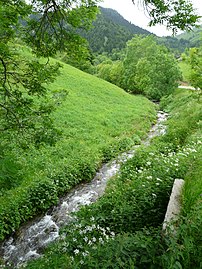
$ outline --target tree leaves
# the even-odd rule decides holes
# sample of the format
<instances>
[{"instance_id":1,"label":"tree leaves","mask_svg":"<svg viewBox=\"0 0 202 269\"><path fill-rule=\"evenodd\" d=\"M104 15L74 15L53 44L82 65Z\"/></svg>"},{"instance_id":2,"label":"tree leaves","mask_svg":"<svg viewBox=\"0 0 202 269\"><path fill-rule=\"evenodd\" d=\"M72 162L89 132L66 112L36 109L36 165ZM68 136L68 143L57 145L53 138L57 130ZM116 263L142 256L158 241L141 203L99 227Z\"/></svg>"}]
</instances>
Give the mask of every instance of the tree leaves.
<instances>
[{"instance_id":1,"label":"tree leaves","mask_svg":"<svg viewBox=\"0 0 202 269\"><path fill-rule=\"evenodd\" d=\"M97 1L77 1L67 1L65 0L61 2L53 0L47 1L42 1L42 4L39 4L37 0L32 0L39 5L33 5L33 12L31 16L27 19L27 26L24 33L25 35L25 40L38 56L51 56L55 55L58 50L64 51L66 47L70 43L74 43L75 45L82 40L77 33L76 30L80 28L88 29L91 25L92 20L94 20L98 10L96 4Z\"/></svg>"},{"instance_id":2,"label":"tree leaves","mask_svg":"<svg viewBox=\"0 0 202 269\"><path fill-rule=\"evenodd\" d=\"M142 0L142 4L144 5L145 9L149 15L151 20L149 24L153 26L157 24L164 24L168 27L166 28L172 29L173 33L176 34L178 30L190 30L194 27L201 17L201 16L197 15L192 4L189 0L163 0L165 1L159 0ZM131 1L135 4L137 1L133 0Z\"/></svg>"},{"instance_id":3,"label":"tree leaves","mask_svg":"<svg viewBox=\"0 0 202 269\"><path fill-rule=\"evenodd\" d=\"M24 144L34 143L38 145L41 143L46 143L53 144L57 137L59 132L55 129L51 115L54 108L47 90L47 84L53 82L59 73L60 64L54 64L39 57L49 57L55 55L59 49L67 52L72 55L77 53L76 46L81 46L85 42L76 32L76 28L81 27L87 28L91 25L91 21L95 18L97 10L96 1L88 0L83 1L77 0L32 0L29 5L25 1L19 0L0 1L0 122L1 126L0 129L2 137L6 135L15 137ZM15 44L22 42L23 39L32 49L32 54L23 52L20 45Z\"/></svg>"},{"instance_id":4,"label":"tree leaves","mask_svg":"<svg viewBox=\"0 0 202 269\"><path fill-rule=\"evenodd\" d=\"M123 83L125 89L135 93L141 93L152 99L159 100L161 97L170 93L177 87L177 80L180 80L181 75L176 62L172 54L170 54L166 48L157 44L155 40L152 36L143 38L141 37L136 37L129 41L127 45L127 52L125 58L123 62L124 70L124 85Z\"/></svg>"}]
</instances>

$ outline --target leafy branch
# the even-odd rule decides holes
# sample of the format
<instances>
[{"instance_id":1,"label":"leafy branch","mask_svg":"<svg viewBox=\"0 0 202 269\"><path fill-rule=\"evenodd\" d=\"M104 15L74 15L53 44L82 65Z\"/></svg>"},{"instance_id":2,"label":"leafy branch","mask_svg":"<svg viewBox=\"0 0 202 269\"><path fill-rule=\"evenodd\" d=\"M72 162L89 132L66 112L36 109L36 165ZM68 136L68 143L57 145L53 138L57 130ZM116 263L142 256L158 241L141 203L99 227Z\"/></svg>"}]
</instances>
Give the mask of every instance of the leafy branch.
<instances>
[{"instance_id":1,"label":"leafy branch","mask_svg":"<svg viewBox=\"0 0 202 269\"><path fill-rule=\"evenodd\" d=\"M141 0L142 5L143 5L145 10L151 19L149 25L153 26L157 24L164 24L166 25L168 29L172 29L174 35L175 34L176 34L178 30L190 30L194 27L201 17L201 16L197 15L192 3L188 0ZM137 0L132 0L132 1L134 5L137 1ZM140 2L139 0L138 1L138 3Z\"/></svg>"}]
</instances>

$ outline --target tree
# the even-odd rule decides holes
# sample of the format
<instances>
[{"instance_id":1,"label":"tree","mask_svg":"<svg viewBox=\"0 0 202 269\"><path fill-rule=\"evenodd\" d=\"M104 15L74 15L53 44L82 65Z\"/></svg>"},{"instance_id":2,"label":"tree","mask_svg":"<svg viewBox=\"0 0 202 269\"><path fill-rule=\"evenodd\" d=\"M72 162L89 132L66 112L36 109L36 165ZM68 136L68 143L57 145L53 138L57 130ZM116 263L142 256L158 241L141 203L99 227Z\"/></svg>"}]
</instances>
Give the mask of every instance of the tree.
<instances>
[{"instance_id":1,"label":"tree","mask_svg":"<svg viewBox=\"0 0 202 269\"><path fill-rule=\"evenodd\" d=\"M123 80L124 88L129 91L135 93L139 93L143 94L152 99L159 100L162 96L170 94L177 86L177 80L181 79L181 74L178 67L177 63L173 55L169 53L167 49L163 46L158 45L153 37L151 36L143 38L139 36L137 36L127 43L127 52L125 58L123 62L124 69L124 73Z\"/></svg>"},{"instance_id":2,"label":"tree","mask_svg":"<svg viewBox=\"0 0 202 269\"><path fill-rule=\"evenodd\" d=\"M192 48L189 50L188 61L191 67L191 73L189 78L192 86L196 88L199 92L199 98L202 94L202 47L198 48Z\"/></svg>"},{"instance_id":3,"label":"tree","mask_svg":"<svg viewBox=\"0 0 202 269\"><path fill-rule=\"evenodd\" d=\"M151 19L150 24L150 26L153 26L157 24L164 24L168 27L166 28L172 29L173 33L175 34L178 30L179 29L184 31L185 30L190 30L194 27L201 16L198 16L195 11L193 7L193 4L188 0L141 0L141 2L144 7L146 11L149 15ZM132 0L133 3L139 3L139 0Z\"/></svg>"},{"instance_id":4,"label":"tree","mask_svg":"<svg viewBox=\"0 0 202 269\"><path fill-rule=\"evenodd\" d=\"M122 87L122 81L123 69L123 65L122 61L113 61L109 60L101 63L96 67L97 71L97 76L103 79L120 87Z\"/></svg>"},{"instance_id":5,"label":"tree","mask_svg":"<svg viewBox=\"0 0 202 269\"><path fill-rule=\"evenodd\" d=\"M87 28L91 26L91 21L95 18L97 10L96 1L90 0L31 0L29 3L23 0L1 0L0 5L0 113L1 135L11 134L11 132L28 140L35 143L48 142L52 143L56 135L56 130L51 119L50 114L53 109L53 105L48 100L49 98L47 88L47 84L53 82L59 72L60 65L58 63L54 64L49 61L49 57L55 55L58 50L64 51L68 54L73 54L78 47L82 46L84 41L76 32L77 28ZM15 44L21 42L22 39L32 50L32 56L28 56L20 50L20 45Z\"/></svg>"}]
</instances>

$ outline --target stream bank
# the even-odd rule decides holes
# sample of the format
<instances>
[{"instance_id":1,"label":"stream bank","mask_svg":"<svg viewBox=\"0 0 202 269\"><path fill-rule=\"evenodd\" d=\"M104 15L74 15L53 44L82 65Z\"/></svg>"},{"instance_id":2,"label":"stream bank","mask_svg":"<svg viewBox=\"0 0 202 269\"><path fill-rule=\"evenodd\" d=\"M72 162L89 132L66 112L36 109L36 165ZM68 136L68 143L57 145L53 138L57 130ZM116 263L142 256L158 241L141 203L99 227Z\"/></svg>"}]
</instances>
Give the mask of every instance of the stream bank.
<instances>
[{"instance_id":1,"label":"stream bank","mask_svg":"<svg viewBox=\"0 0 202 269\"><path fill-rule=\"evenodd\" d=\"M59 205L48 211L47 211L45 215L34 220L21 228L16 234L3 243L0 251L3 258L7 263L11 263L18 267L30 259L39 257L43 248L55 240L59 237L59 229L63 226L72 221L71 213L77 211L81 205L88 205L96 201L104 193L106 186L108 180L119 172L121 164L133 157L138 146L135 146L129 151L120 155L117 159L107 164L104 164L100 170L97 173L95 177L90 183L82 184L75 188L62 198ZM165 125L163 124L167 117L166 113L159 111L158 114L158 118L157 122L151 129L146 140L141 143L149 145L151 139L156 136L161 135L165 133Z\"/></svg>"}]
</instances>

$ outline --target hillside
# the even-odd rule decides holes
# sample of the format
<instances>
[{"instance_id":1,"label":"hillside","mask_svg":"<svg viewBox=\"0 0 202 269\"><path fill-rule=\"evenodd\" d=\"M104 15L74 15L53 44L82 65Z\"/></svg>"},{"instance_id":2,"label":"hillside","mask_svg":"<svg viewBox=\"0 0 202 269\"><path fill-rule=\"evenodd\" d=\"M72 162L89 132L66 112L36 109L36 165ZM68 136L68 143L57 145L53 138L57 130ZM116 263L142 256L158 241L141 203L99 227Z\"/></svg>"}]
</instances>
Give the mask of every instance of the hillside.
<instances>
[{"instance_id":1,"label":"hillside","mask_svg":"<svg viewBox=\"0 0 202 269\"><path fill-rule=\"evenodd\" d=\"M182 53L187 49L194 47L199 47L201 44L201 40L202 26L198 28L195 28L193 31L185 32L175 36L169 36L158 38L158 42L161 44L163 44L173 51L174 52L176 56L180 57L181 53Z\"/></svg>"},{"instance_id":2,"label":"hillside","mask_svg":"<svg viewBox=\"0 0 202 269\"><path fill-rule=\"evenodd\" d=\"M83 181L91 180L101 163L113 158L121 151L125 150L132 145L140 140L147 132L155 118L155 109L153 104L145 98L140 96L133 96L128 94L121 89L113 85L70 66L63 64L60 77L51 85L49 98L55 103L56 110L52 116L56 126L63 134L54 146L44 146L37 149L31 146L25 150L19 147L17 141L10 141L7 148L4 149L6 158L1 160L0 167L0 240L17 229L21 223L26 221L41 212L47 209L58 201L58 197L69 190L71 187ZM22 50L25 57L30 57L30 53L26 50ZM1 143L6 145L6 140ZM9 182L6 181L9 174Z\"/></svg>"},{"instance_id":3,"label":"hillside","mask_svg":"<svg viewBox=\"0 0 202 269\"><path fill-rule=\"evenodd\" d=\"M110 52L114 49L121 49L125 47L126 42L132 38L134 34L148 35L152 33L139 27L129 22L122 17L116 10L110 9L100 7L100 15L99 13L96 20L93 24L94 27L90 30L86 32L80 32L88 41L93 52L101 53L104 52Z\"/></svg>"},{"instance_id":4,"label":"hillside","mask_svg":"<svg viewBox=\"0 0 202 269\"><path fill-rule=\"evenodd\" d=\"M176 38L179 40L183 40L181 39L185 40L190 43L190 47L199 47L201 44L201 38L202 28L202 24L201 26L196 28L192 31L188 32L185 32L181 34L176 36Z\"/></svg>"},{"instance_id":5,"label":"hillside","mask_svg":"<svg viewBox=\"0 0 202 269\"><path fill-rule=\"evenodd\" d=\"M126 42L131 39L135 35L148 35L152 34L152 33L133 24L129 22L125 19L116 11L112 9L100 7L100 15L99 13L96 20L93 24L93 28L88 31L83 31L79 30L79 33L88 40L91 50L95 53L100 54L104 52L111 53L114 48L119 50L125 48ZM158 37L158 42L164 45L170 49L178 56L187 48L199 46L200 40L200 35L201 29L196 29L195 31L188 33L181 34L177 36Z\"/></svg>"},{"instance_id":6,"label":"hillside","mask_svg":"<svg viewBox=\"0 0 202 269\"><path fill-rule=\"evenodd\" d=\"M172 51L178 57L180 57L181 53L182 53L188 48L192 47L192 45L190 41L183 38L179 38L172 36L167 36L165 37L159 37L158 39L158 43L164 45Z\"/></svg>"}]
</instances>

